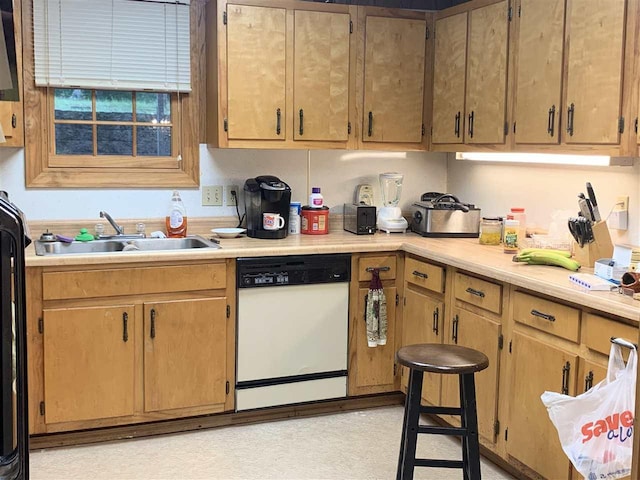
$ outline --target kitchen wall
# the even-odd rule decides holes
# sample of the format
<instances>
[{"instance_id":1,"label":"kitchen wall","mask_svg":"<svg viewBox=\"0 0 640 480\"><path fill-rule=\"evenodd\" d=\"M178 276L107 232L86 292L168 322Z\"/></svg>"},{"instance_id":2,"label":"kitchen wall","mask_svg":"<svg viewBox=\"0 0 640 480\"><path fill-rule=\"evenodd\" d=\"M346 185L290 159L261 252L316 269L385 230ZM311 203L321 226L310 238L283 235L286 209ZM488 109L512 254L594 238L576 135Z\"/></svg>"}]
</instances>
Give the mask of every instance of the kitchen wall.
<instances>
[{"instance_id":1,"label":"kitchen wall","mask_svg":"<svg viewBox=\"0 0 640 480\"><path fill-rule=\"evenodd\" d=\"M578 211L577 196L581 191L586 194L585 183L589 180L594 188L602 218L606 218L613 206L618 195L629 195L629 227L627 231L611 230L613 242L640 244L640 224L638 216L640 201L640 169L637 158L632 167L586 167L525 164L507 164L456 160L453 154L448 155L448 190L459 196L462 201L475 203L481 208L483 216L492 216L503 215L512 207L525 207L528 226L538 226L547 229L552 221L552 211L566 211L575 216Z\"/></svg>"},{"instance_id":2,"label":"kitchen wall","mask_svg":"<svg viewBox=\"0 0 640 480\"><path fill-rule=\"evenodd\" d=\"M396 171L405 174L401 204L405 211L424 191L446 191L457 195L461 201L475 204L481 208L483 216L503 215L513 206L526 207L528 225L547 229L552 221L552 211L562 211L564 216L577 214L577 194L585 191L585 182L590 181L594 185L603 219L608 215L618 195L628 195L630 199L629 227L627 231L611 230L614 241L640 245L640 220L638 216L640 201L640 165L638 161L631 167L580 167L508 164L456 160L453 154L434 153L321 150L278 150L210 149L201 144L201 185L242 185L247 178L263 174L277 175L292 187L292 199L306 203L310 186L320 186L327 205L335 212L340 212L343 203L352 201L355 188L359 183L372 183L377 205L381 202L377 174L387 171ZM73 219L97 221L99 210L107 210L115 219L136 218L157 218L165 216L171 189L24 189L24 150L0 148L0 189L7 190L15 203L21 207L30 220L62 220ZM235 216L235 207L202 207L200 189L180 189L189 215L194 217Z\"/></svg>"},{"instance_id":3,"label":"kitchen wall","mask_svg":"<svg viewBox=\"0 0 640 480\"><path fill-rule=\"evenodd\" d=\"M268 174L278 176L292 187L292 199L307 204L309 188L313 186L321 187L325 202L334 212L341 212L343 203L353 201L355 187L360 183L373 184L376 203L381 202L378 181L379 172L396 171L405 174L401 203L404 210L425 191L446 191L446 154L411 152L375 152L328 150L232 150L210 149L201 144L200 154L201 185L243 185L247 178ZM0 149L0 189L7 190L11 198L31 220L98 219L99 210L107 210L115 219L132 218L158 218L167 215L171 189L25 189L23 149ZM202 207L201 190L195 189L180 189L189 217L235 216L235 207Z\"/></svg>"}]
</instances>

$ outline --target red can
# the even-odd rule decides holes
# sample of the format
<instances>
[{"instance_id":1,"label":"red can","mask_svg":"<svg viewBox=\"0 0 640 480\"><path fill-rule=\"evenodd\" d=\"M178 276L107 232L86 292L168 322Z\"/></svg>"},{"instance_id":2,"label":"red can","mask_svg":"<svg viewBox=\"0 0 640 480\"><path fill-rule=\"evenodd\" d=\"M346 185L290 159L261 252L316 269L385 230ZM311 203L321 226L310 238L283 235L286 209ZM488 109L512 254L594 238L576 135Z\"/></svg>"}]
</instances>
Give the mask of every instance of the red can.
<instances>
[{"instance_id":1,"label":"red can","mask_svg":"<svg viewBox=\"0 0 640 480\"><path fill-rule=\"evenodd\" d=\"M309 206L303 206L301 212L301 233L314 235L325 234L329 234L329 208L325 206L320 208L312 208Z\"/></svg>"}]
</instances>

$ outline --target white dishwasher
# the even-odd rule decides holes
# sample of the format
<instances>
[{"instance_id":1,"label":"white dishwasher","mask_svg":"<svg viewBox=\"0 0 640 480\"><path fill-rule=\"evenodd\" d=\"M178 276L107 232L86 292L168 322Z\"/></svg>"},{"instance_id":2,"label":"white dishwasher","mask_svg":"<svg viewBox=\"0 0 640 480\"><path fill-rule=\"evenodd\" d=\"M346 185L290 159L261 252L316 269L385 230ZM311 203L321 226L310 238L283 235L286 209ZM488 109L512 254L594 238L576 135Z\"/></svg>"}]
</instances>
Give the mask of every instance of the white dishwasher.
<instances>
[{"instance_id":1,"label":"white dishwasher","mask_svg":"<svg viewBox=\"0 0 640 480\"><path fill-rule=\"evenodd\" d=\"M348 301L351 259L349 254L243 258L237 260L238 307L237 316L236 411L344 397L347 393Z\"/></svg>"}]
</instances>

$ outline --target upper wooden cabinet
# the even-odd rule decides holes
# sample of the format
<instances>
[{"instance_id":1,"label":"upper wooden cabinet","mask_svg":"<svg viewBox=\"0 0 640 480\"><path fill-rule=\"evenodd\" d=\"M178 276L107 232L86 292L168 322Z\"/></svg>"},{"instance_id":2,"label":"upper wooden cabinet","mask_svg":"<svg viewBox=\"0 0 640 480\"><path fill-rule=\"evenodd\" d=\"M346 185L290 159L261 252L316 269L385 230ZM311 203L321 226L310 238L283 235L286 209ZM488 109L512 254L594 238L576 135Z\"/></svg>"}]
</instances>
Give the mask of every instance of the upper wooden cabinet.
<instances>
[{"instance_id":1,"label":"upper wooden cabinet","mask_svg":"<svg viewBox=\"0 0 640 480\"><path fill-rule=\"evenodd\" d=\"M625 24L626 2L617 0L596 1L592 0L565 0L553 0L520 0L518 10L517 79L515 97L515 144L522 144L610 145L619 145L624 128L623 111L623 88ZM562 93L563 81L565 86L564 97Z\"/></svg>"},{"instance_id":2,"label":"upper wooden cabinet","mask_svg":"<svg viewBox=\"0 0 640 480\"><path fill-rule=\"evenodd\" d=\"M221 0L207 3L206 55L207 59L207 143L222 148L347 148L426 150L425 117L430 96L425 96L426 89L430 92L431 64L427 35L431 13L310 2L295 0L240 0L236 2Z\"/></svg>"},{"instance_id":3,"label":"upper wooden cabinet","mask_svg":"<svg viewBox=\"0 0 640 480\"><path fill-rule=\"evenodd\" d=\"M362 142L407 143L421 143L423 134L423 112L425 77L426 19L388 18L376 16L367 16L365 21L364 56L364 97L362 135Z\"/></svg>"},{"instance_id":4,"label":"upper wooden cabinet","mask_svg":"<svg viewBox=\"0 0 640 480\"><path fill-rule=\"evenodd\" d=\"M431 142L435 150L451 150L451 144L504 144L507 124L507 80L509 25L509 5L507 0L502 0L491 4L474 7L474 2L468 10L451 15L445 11L442 17L436 20L435 33L435 54L433 90L433 134ZM462 9L458 7L451 10L457 12Z\"/></svg>"},{"instance_id":5,"label":"upper wooden cabinet","mask_svg":"<svg viewBox=\"0 0 640 480\"><path fill-rule=\"evenodd\" d=\"M519 27L516 58L517 66L516 80L515 121L516 125L515 136L515 144L558 144L560 136L560 122L562 106L562 70L564 34L565 0L521 0L518 15Z\"/></svg>"},{"instance_id":6,"label":"upper wooden cabinet","mask_svg":"<svg viewBox=\"0 0 640 480\"><path fill-rule=\"evenodd\" d=\"M354 136L349 132L355 79L352 66L355 61L355 42L351 33L355 15L355 8L342 5L323 5L288 0L276 1L252 1L235 3L222 1L207 4L207 142L219 147L284 148L346 148L351 146Z\"/></svg>"},{"instance_id":7,"label":"upper wooden cabinet","mask_svg":"<svg viewBox=\"0 0 640 480\"><path fill-rule=\"evenodd\" d=\"M345 13L318 12L297 10L294 14L295 25L294 36L294 140L335 141L347 142L349 136L349 57L350 15Z\"/></svg>"},{"instance_id":8,"label":"upper wooden cabinet","mask_svg":"<svg viewBox=\"0 0 640 480\"><path fill-rule=\"evenodd\" d=\"M467 28L467 11L459 14L439 19L435 23L435 47L433 101L432 144L458 144L464 141L463 131L465 123L463 118L465 114L464 103L466 60Z\"/></svg>"},{"instance_id":9,"label":"upper wooden cabinet","mask_svg":"<svg viewBox=\"0 0 640 480\"><path fill-rule=\"evenodd\" d=\"M507 59L508 43L509 8L508 1L504 0L494 4L472 10L469 19L469 29L466 94L467 130L466 144L501 144L505 142L506 128Z\"/></svg>"},{"instance_id":10,"label":"upper wooden cabinet","mask_svg":"<svg viewBox=\"0 0 640 480\"><path fill-rule=\"evenodd\" d=\"M285 69L286 61L286 10L281 8L271 8L229 4L226 12L227 24L227 139L285 140L284 123L286 87Z\"/></svg>"},{"instance_id":11,"label":"upper wooden cabinet","mask_svg":"<svg viewBox=\"0 0 640 480\"><path fill-rule=\"evenodd\" d=\"M21 28L21 1L13 0L13 15L11 20L3 17L5 32L11 32L10 25L13 25L13 42L6 42L7 56L10 67L8 76L11 80L11 88L0 90L0 124L6 142L0 143L0 147L24 147L24 133L22 73L22 51Z\"/></svg>"},{"instance_id":12,"label":"upper wooden cabinet","mask_svg":"<svg viewBox=\"0 0 640 480\"><path fill-rule=\"evenodd\" d=\"M624 49L626 1L616 0L568 0L567 17L567 46L566 77L567 89L564 109L567 113L565 142L571 144L619 144L622 131L622 88Z\"/></svg>"},{"instance_id":13,"label":"upper wooden cabinet","mask_svg":"<svg viewBox=\"0 0 640 480\"><path fill-rule=\"evenodd\" d=\"M640 29L639 6L637 1L606 0L602 2L594 0L472 0L466 3L438 12L435 29L432 129L431 149L444 151L505 150L558 153L595 153L619 156L635 156L638 142L634 130L640 87L637 82L638 58L636 46Z\"/></svg>"}]
</instances>

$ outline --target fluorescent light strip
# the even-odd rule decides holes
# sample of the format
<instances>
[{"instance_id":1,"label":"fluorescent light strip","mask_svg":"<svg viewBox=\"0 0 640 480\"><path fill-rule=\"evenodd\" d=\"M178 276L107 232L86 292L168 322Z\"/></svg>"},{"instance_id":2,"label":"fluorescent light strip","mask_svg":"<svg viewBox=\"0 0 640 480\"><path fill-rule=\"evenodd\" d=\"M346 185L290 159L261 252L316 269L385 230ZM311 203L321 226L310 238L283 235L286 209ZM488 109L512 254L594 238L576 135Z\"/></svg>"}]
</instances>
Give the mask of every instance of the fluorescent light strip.
<instances>
[{"instance_id":1,"label":"fluorescent light strip","mask_svg":"<svg viewBox=\"0 0 640 480\"><path fill-rule=\"evenodd\" d=\"M492 162L527 163L570 165L603 166L610 166L611 156L583 155L549 154L525 153L483 152L456 152L456 159L461 160L466 160Z\"/></svg>"}]
</instances>

